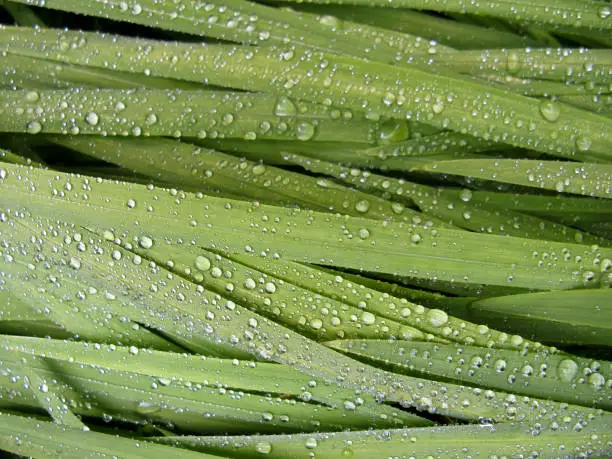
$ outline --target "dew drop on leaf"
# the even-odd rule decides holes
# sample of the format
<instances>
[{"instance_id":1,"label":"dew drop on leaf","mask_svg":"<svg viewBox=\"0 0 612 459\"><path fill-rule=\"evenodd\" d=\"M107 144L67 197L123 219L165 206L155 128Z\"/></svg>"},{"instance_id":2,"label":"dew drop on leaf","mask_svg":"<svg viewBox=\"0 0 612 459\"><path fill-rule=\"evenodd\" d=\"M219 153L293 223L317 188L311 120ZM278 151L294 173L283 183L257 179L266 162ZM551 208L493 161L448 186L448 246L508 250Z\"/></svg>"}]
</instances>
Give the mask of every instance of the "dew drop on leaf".
<instances>
[{"instance_id":1,"label":"dew drop on leaf","mask_svg":"<svg viewBox=\"0 0 612 459\"><path fill-rule=\"evenodd\" d=\"M544 119L550 122L553 122L557 121L560 115L560 109L558 105L551 101L543 101L540 105L539 110L540 108L540 113Z\"/></svg>"},{"instance_id":2,"label":"dew drop on leaf","mask_svg":"<svg viewBox=\"0 0 612 459\"><path fill-rule=\"evenodd\" d=\"M26 132L29 134L37 134L41 132L43 128L42 124L40 122L36 121L32 121L26 124Z\"/></svg>"},{"instance_id":3,"label":"dew drop on leaf","mask_svg":"<svg viewBox=\"0 0 612 459\"><path fill-rule=\"evenodd\" d=\"M557 371L559 377L562 381L569 382L573 380L576 376L578 372L578 367L577 363L573 360L569 359L564 359L558 364Z\"/></svg>"}]
</instances>

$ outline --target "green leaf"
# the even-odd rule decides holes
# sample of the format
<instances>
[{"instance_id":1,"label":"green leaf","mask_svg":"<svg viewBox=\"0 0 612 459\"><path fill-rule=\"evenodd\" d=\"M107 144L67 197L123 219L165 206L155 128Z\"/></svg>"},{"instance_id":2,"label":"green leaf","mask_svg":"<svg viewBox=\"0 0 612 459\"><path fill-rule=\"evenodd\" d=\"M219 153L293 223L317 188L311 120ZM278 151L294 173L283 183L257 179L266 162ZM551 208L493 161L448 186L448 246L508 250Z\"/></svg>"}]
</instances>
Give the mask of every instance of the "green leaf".
<instances>
[{"instance_id":1,"label":"green leaf","mask_svg":"<svg viewBox=\"0 0 612 459\"><path fill-rule=\"evenodd\" d=\"M259 48L250 46L216 45L197 46L186 43L171 43L115 37L89 33L47 30L33 30L5 27L0 34L0 49L7 53L49 59L53 61L169 77L180 75L182 79L254 91L264 91L287 96L295 100L315 101L322 104L335 105L354 111L369 110L369 116L382 116L400 119L415 119L439 128L449 129L476 137L579 160L609 161L612 148L611 119L569 106L563 106L558 117L552 117L540 101L484 86L467 79L437 75L415 67L399 67L311 50L294 51L287 60L287 48ZM12 105L8 109L11 114L18 110ZM139 56L135 60L125 56ZM83 44L72 47L70 43Z\"/></svg>"},{"instance_id":2,"label":"green leaf","mask_svg":"<svg viewBox=\"0 0 612 459\"><path fill-rule=\"evenodd\" d=\"M554 292L546 292L489 298L477 301L470 305L471 316L475 319L499 325L503 323L503 327L510 330L521 330L528 336L533 336L537 339L550 342L564 344L573 343L587 345L610 346L612 342L612 289L600 290L577 290L565 292L562 296ZM599 259L593 269L609 274L612 267L612 260L609 258ZM588 271L585 275L591 275Z\"/></svg>"},{"instance_id":3,"label":"green leaf","mask_svg":"<svg viewBox=\"0 0 612 459\"><path fill-rule=\"evenodd\" d=\"M60 457L69 459L96 458L103 454L110 456L150 459L173 457L190 459L217 458L221 456L199 453L141 440L132 439L69 427L0 412L0 449L22 456L37 457Z\"/></svg>"},{"instance_id":4,"label":"green leaf","mask_svg":"<svg viewBox=\"0 0 612 459\"><path fill-rule=\"evenodd\" d=\"M156 441L202 451L227 454L237 458L260 457L263 453L272 458L309 458L314 453L317 458L333 459L342 456L369 457L426 457L439 455L442 448L444 457L454 457L465 459L472 457L505 457L518 457L528 452L540 458L558 458L560 454L606 456L609 452L611 416L607 414L592 420L586 426L563 423L541 424L529 428L520 424L455 426L412 429L406 429L290 435L273 435L230 437L159 437Z\"/></svg>"},{"instance_id":5,"label":"green leaf","mask_svg":"<svg viewBox=\"0 0 612 459\"><path fill-rule=\"evenodd\" d=\"M76 90L53 90L31 91L0 90L0 107L20 107L13 115L0 117L0 131L34 134L73 134L132 136L163 136L205 138L244 138L253 140L259 137L275 139L338 141L349 139L368 143L375 128L373 124L361 118L361 124L356 119L350 123L332 119L329 108L322 106L301 106L305 111L299 111L298 106L289 99L263 94L249 94L224 91L189 91L136 89L130 90L94 89L80 88ZM66 117L73 121L66 124ZM56 107L64 107L59 112Z\"/></svg>"},{"instance_id":6,"label":"green leaf","mask_svg":"<svg viewBox=\"0 0 612 459\"><path fill-rule=\"evenodd\" d=\"M549 161L545 161L522 159L479 159L477 160L464 160L433 162L416 167L415 170L444 174L460 175L472 178L508 183L552 191L612 199L612 165Z\"/></svg>"},{"instance_id":7,"label":"green leaf","mask_svg":"<svg viewBox=\"0 0 612 459\"><path fill-rule=\"evenodd\" d=\"M611 12L608 4L603 1L585 0L577 4L571 0L557 1L553 12L550 2L546 0L535 0L531 1L523 0L504 0L493 2L484 2L468 3L458 0L450 0L432 3L428 0L397 0L390 2L383 0L305 0L309 3L322 4L355 5L373 7L377 6L391 8L408 8L420 10L431 10L443 13L458 13L497 17L512 20L517 20L552 26L570 27L607 30L612 29L609 19ZM291 0L276 0L277 3L291 2Z\"/></svg>"},{"instance_id":8,"label":"green leaf","mask_svg":"<svg viewBox=\"0 0 612 459\"><path fill-rule=\"evenodd\" d=\"M573 356L560 353L552 354L547 350L527 354L508 349L494 349L453 344L440 344L420 342L411 343L379 340L339 340L326 343L330 347L353 356L364 358L369 362L390 367L396 372L424 376L443 381L451 381L484 389L495 389L519 395L531 396L590 407L598 407L609 411L612 407L612 389L604 383L612 374L612 362L576 360Z\"/></svg>"}]
</instances>

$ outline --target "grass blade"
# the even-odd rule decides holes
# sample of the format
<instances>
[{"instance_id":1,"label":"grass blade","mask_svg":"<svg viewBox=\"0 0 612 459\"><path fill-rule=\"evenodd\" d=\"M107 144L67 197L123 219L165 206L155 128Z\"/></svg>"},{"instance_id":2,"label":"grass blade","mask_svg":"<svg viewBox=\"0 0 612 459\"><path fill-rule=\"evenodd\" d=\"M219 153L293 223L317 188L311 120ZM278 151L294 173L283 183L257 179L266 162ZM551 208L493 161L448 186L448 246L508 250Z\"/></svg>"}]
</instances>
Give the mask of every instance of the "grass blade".
<instances>
[{"instance_id":1,"label":"grass blade","mask_svg":"<svg viewBox=\"0 0 612 459\"><path fill-rule=\"evenodd\" d=\"M559 192L576 194L602 198L612 198L612 165L581 164L566 162L532 160L522 159L518 160L504 159L479 159L436 162L429 163L416 168L418 170L442 174L462 175L474 179L489 180Z\"/></svg>"},{"instance_id":2,"label":"grass blade","mask_svg":"<svg viewBox=\"0 0 612 459\"><path fill-rule=\"evenodd\" d=\"M528 336L533 336L540 340L561 344L578 343L585 345L610 346L612 342L612 291L608 289L601 290L581 290L569 291L562 297L552 292L515 295L478 300L470 306L471 315L474 319L496 324L503 323L505 329L524 330ZM612 268L612 261L608 258L599 261L597 267L608 274Z\"/></svg>"},{"instance_id":3,"label":"grass blade","mask_svg":"<svg viewBox=\"0 0 612 459\"><path fill-rule=\"evenodd\" d=\"M503 349L490 349L473 346L461 346L454 344L435 344L422 342L404 343L380 340L337 340L325 344L339 351L390 367L399 373L423 375L442 381L452 381L484 389L491 388L525 396L531 396L591 407L595 406L609 411L612 407L612 389L603 383L612 373L612 362L591 361L584 364L579 363L570 356L559 353L551 354L547 351L533 353L526 355L513 350ZM593 369L601 369L600 373Z\"/></svg>"},{"instance_id":4,"label":"grass blade","mask_svg":"<svg viewBox=\"0 0 612 459\"><path fill-rule=\"evenodd\" d=\"M180 74L182 79L255 91L266 91L287 96L296 100L308 100L335 105L354 111L362 111L368 105L379 116L403 119L410 118L444 129L449 129L476 137L579 160L610 161L612 138L609 134L612 119L568 106L562 107L558 117L551 117L539 101L478 84L474 82L430 73L415 67L397 67L340 56L306 50L293 53L290 60L285 59L287 49L242 47L223 45L196 46L184 43L170 43L105 36L97 34L47 30L33 30L5 27L0 33L0 48L8 53L50 59L54 61L170 77ZM82 47L63 49L56 43L80 41L86 44ZM127 55L140 56L137 60L121 57ZM89 49L104 50L94 54ZM183 56L173 62L172 56Z\"/></svg>"},{"instance_id":5,"label":"grass blade","mask_svg":"<svg viewBox=\"0 0 612 459\"><path fill-rule=\"evenodd\" d=\"M360 124L356 119L350 123L332 119L328 108L321 106L302 106L305 112L300 112L292 101L271 95L238 93L223 91L135 90L112 90L80 88L76 90L17 91L11 90L0 91L0 106L12 107L13 116L0 118L0 131L34 134L42 133L55 134L118 136L163 136L205 138L244 138L252 140L258 137L277 139L339 141L347 139L369 142L376 127L365 120ZM60 112L56 107L64 107Z\"/></svg>"},{"instance_id":6,"label":"grass blade","mask_svg":"<svg viewBox=\"0 0 612 459\"><path fill-rule=\"evenodd\" d=\"M377 430L357 432L292 435L248 436L237 438L225 437L164 437L156 440L168 444L172 444L201 451L227 454L237 458L247 458L258 457L264 451L270 458L309 458L314 452L317 458L333 459L341 455L363 458L372 457L424 457L440 455L441 448L445 457L465 458L478 456L487 457L501 456L517 457L529 452L540 458L554 459L566 454L573 456L605 456L609 454L610 430L610 415L605 415L576 429L570 425L556 424L541 424L535 429L517 425L505 425L455 426L418 429Z\"/></svg>"},{"instance_id":7,"label":"grass blade","mask_svg":"<svg viewBox=\"0 0 612 459\"><path fill-rule=\"evenodd\" d=\"M459 0L454 0L433 3L427 0L397 0L390 3L384 0L332 0L307 0L307 3L323 4L352 5L375 7L407 8L421 10L431 10L443 13L456 13L497 17L512 20L518 20L556 27L569 27L608 30L612 27L607 19L611 15L609 5L603 1L586 0L578 4L570 0L563 0L555 3L555 10L551 11L550 3L546 0L527 1L523 0L504 0L493 2L480 2L467 4ZM284 3L292 0L276 0L276 2Z\"/></svg>"},{"instance_id":8,"label":"grass blade","mask_svg":"<svg viewBox=\"0 0 612 459\"><path fill-rule=\"evenodd\" d=\"M179 449L155 443L127 438L58 425L51 423L0 412L0 449L20 455L40 458L45 457L60 457L69 459L96 458L102 454L110 456L125 457L137 459L160 459L171 457L190 459L220 458L225 456L220 456Z\"/></svg>"}]
</instances>

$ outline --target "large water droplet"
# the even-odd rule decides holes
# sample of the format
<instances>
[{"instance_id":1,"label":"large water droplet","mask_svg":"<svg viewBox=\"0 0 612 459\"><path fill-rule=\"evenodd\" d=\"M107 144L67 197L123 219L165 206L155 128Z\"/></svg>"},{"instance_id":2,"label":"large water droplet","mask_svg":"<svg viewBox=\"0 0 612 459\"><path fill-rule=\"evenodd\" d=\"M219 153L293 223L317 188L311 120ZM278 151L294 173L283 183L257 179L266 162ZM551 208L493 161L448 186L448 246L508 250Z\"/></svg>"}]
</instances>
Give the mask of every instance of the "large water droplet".
<instances>
[{"instance_id":1,"label":"large water droplet","mask_svg":"<svg viewBox=\"0 0 612 459\"><path fill-rule=\"evenodd\" d=\"M395 143L403 141L409 138L410 133L408 125L406 121L389 120L391 121L385 121L381 126L378 133L378 143L382 145Z\"/></svg>"},{"instance_id":2,"label":"large water droplet","mask_svg":"<svg viewBox=\"0 0 612 459\"><path fill-rule=\"evenodd\" d=\"M592 142L590 138L581 135L576 138L576 148L580 151L587 151L591 148Z\"/></svg>"},{"instance_id":3,"label":"large water droplet","mask_svg":"<svg viewBox=\"0 0 612 459\"><path fill-rule=\"evenodd\" d=\"M256 443L255 448L258 453L263 454L269 454L272 450L272 446L269 442L261 441Z\"/></svg>"},{"instance_id":4,"label":"large water droplet","mask_svg":"<svg viewBox=\"0 0 612 459\"><path fill-rule=\"evenodd\" d=\"M88 112L85 116L85 120L87 123L88 124L93 126L97 125L99 121L99 117L97 113L93 112Z\"/></svg>"},{"instance_id":5,"label":"large water droplet","mask_svg":"<svg viewBox=\"0 0 612 459\"><path fill-rule=\"evenodd\" d=\"M296 136L299 140L306 141L311 139L314 137L316 129L314 125L308 122L300 122L296 127Z\"/></svg>"},{"instance_id":6,"label":"large water droplet","mask_svg":"<svg viewBox=\"0 0 612 459\"><path fill-rule=\"evenodd\" d=\"M560 109L558 105L551 101L543 101L540 105L540 112L543 118L547 121L554 122L559 119L560 113Z\"/></svg>"},{"instance_id":7,"label":"large water droplet","mask_svg":"<svg viewBox=\"0 0 612 459\"><path fill-rule=\"evenodd\" d=\"M29 134L37 134L41 132L43 127L41 123L37 121L32 121L26 124L26 132Z\"/></svg>"},{"instance_id":8,"label":"large water droplet","mask_svg":"<svg viewBox=\"0 0 612 459\"><path fill-rule=\"evenodd\" d=\"M563 359L559 364L557 368L557 372L559 377L562 381L569 382L573 380L576 376L578 372L578 367L577 363L573 360L569 359Z\"/></svg>"},{"instance_id":9,"label":"large water droplet","mask_svg":"<svg viewBox=\"0 0 612 459\"><path fill-rule=\"evenodd\" d=\"M428 319L430 323L434 327L440 327L448 322L448 317L447 313L439 309L433 309L428 312Z\"/></svg>"},{"instance_id":10,"label":"large water droplet","mask_svg":"<svg viewBox=\"0 0 612 459\"><path fill-rule=\"evenodd\" d=\"M318 445L316 438L310 437L305 442L305 447L309 449L313 449L317 447Z\"/></svg>"},{"instance_id":11,"label":"large water droplet","mask_svg":"<svg viewBox=\"0 0 612 459\"><path fill-rule=\"evenodd\" d=\"M197 256L195 262L196 268L200 270L201 271L205 271L209 270L211 266L211 262L210 261L207 257L203 256L199 255L201 256Z\"/></svg>"},{"instance_id":12,"label":"large water droplet","mask_svg":"<svg viewBox=\"0 0 612 459\"><path fill-rule=\"evenodd\" d=\"M297 109L295 105L289 98L285 97L280 97L277 101L273 111L276 116L295 116L297 113Z\"/></svg>"}]
</instances>

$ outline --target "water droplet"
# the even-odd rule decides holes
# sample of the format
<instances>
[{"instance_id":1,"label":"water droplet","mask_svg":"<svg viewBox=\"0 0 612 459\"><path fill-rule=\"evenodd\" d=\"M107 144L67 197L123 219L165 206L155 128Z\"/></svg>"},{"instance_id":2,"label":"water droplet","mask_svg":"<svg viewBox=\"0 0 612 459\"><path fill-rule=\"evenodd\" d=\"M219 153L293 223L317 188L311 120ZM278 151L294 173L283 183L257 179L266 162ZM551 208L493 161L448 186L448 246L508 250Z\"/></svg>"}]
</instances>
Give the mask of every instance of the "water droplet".
<instances>
[{"instance_id":1,"label":"water droplet","mask_svg":"<svg viewBox=\"0 0 612 459\"><path fill-rule=\"evenodd\" d=\"M249 290L252 290L256 288L256 282L251 278L247 278L244 283L244 287Z\"/></svg>"},{"instance_id":2,"label":"water droplet","mask_svg":"<svg viewBox=\"0 0 612 459\"><path fill-rule=\"evenodd\" d=\"M612 15L612 10L610 7L606 6L599 7L598 14L601 19L606 19Z\"/></svg>"},{"instance_id":3,"label":"water droplet","mask_svg":"<svg viewBox=\"0 0 612 459\"><path fill-rule=\"evenodd\" d=\"M512 73L516 73L520 68L521 64L521 59L517 52L510 52L507 57L507 68L508 72Z\"/></svg>"},{"instance_id":4,"label":"water droplet","mask_svg":"<svg viewBox=\"0 0 612 459\"><path fill-rule=\"evenodd\" d=\"M255 448L258 453L263 454L269 454L272 450L272 445L268 442L262 441L255 443Z\"/></svg>"},{"instance_id":5,"label":"water droplet","mask_svg":"<svg viewBox=\"0 0 612 459\"><path fill-rule=\"evenodd\" d=\"M263 175L266 171L266 166L262 164L258 164L254 166L253 165L252 171L253 175L258 176Z\"/></svg>"},{"instance_id":6,"label":"water droplet","mask_svg":"<svg viewBox=\"0 0 612 459\"><path fill-rule=\"evenodd\" d=\"M369 211L370 205L369 201L365 200L360 200L362 201L358 201L355 205L355 210L361 213L365 213Z\"/></svg>"},{"instance_id":7,"label":"water droplet","mask_svg":"<svg viewBox=\"0 0 612 459\"><path fill-rule=\"evenodd\" d=\"M135 346L130 346L129 349L129 353L132 355L137 355L139 353L139 349Z\"/></svg>"},{"instance_id":8,"label":"water droplet","mask_svg":"<svg viewBox=\"0 0 612 459\"><path fill-rule=\"evenodd\" d=\"M297 113L297 109L295 105L288 97L282 97L278 99L274 108L274 114L277 116L295 116Z\"/></svg>"},{"instance_id":9,"label":"water droplet","mask_svg":"<svg viewBox=\"0 0 612 459\"><path fill-rule=\"evenodd\" d=\"M206 257L201 255L196 257L195 264L196 268L201 271L207 271L211 268L211 264L210 260Z\"/></svg>"},{"instance_id":10,"label":"water droplet","mask_svg":"<svg viewBox=\"0 0 612 459\"><path fill-rule=\"evenodd\" d=\"M410 134L409 128L406 121L389 120L382 123L378 133L378 143L382 145L395 143L403 141L409 138Z\"/></svg>"},{"instance_id":11,"label":"water droplet","mask_svg":"<svg viewBox=\"0 0 612 459\"><path fill-rule=\"evenodd\" d=\"M465 202L467 202L471 201L473 194L471 190L469 189L463 189L460 193L460 199Z\"/></svg>"},{"instance_id":12,"label":"water droplet","mask_svg":"<svg viewBox=\"0 0 612 459\"><path fill-rule=\"evenodd\" d=\"M99 121L99 117L97 113L93 112L88 112L85 116L85 120L89 125L93 126L97 125Z\"/></svg>"},{"instance_id":13,"label":"water droplet","mask_svg":"<svg viewBox=\"0 0 612 459\"><path fill-rule=\"evenodd\" d=\"M605 382L605 378L599 373L593 373L589 376L588 380L589 384L590 384L597 390L598 390L604 386Z\"/></svg>"},{"instance_id":14,"label":"water droplet","mask_svg":"<svg viewBox=\"0 0 612 459\"><path fill-rule=\"evenodd\" d=\"M369 230L365 228L361 228L363 229L360 229L358 234L360 239L364 240L369 238L370 234Z\"/></svg>"},{"instance_id":15,"label":"water droplet","mask_svg":"<svg viewBox=\"0 0 612 459\"><path fill-rule=\"evenodd\" d=\"M146 236L144 236L140 238L139 243L140 247L144 248L145 249L150 249L153 245L153 241L150 237Z\"/></svg>"},{"instance_id":16,"label":"water droplet","mask_svg":"<svg viewBox=\"0 0 612 459\"><path fill-rule=\"evenodd\" d=\"M370 325L374 324L376 320L376 316L368 311L364 311L361 315L361 322L366 325Z\"/></svg>"},{"instance_id":17,"label":"water droplet","mask_svg":"<svg viewBox=\"0 0 612 459\"><path fill-rule=\"evenodd\" d=\"M80 269L81 265L81 261L77 258L73 257L71 257L69 261L69 265L74 269Z\"/></svg>"},{"instance_id":18,"label":"water droplet","mask_svg":"<svg viewBox=\"0 0 612 459\"><path fill-rule=\"evenodd\" d=\"M540 112L543 118L548 121L553 122L557 121L561 113L560 109L558 105L551 101L543 101L540 105Z\"/></svg>"},{"instance_id":19,"label":"water droplet","mask_svg":"<svg viewBox=\"0 0 612 459\"><path fill-rule=\"evenodd\" d=\"M442 102L438 101L432 107L434 114L440 114L444 110L444 106Z\"/></svg>"},{"instance_id":20,"label":"water droplet","mask_svg":"<svg viewBox=\"0 0 612 459\"><path fill-rule=\"evenodd\" d=\"M308 122L300 122L296 127L296 137L300 140L305 141L309 140L313 138L316 130L314 125Z\"/></svg>"},{"instance_id":21,"label":"water droplet","mask_svg":"<svg viewBox=\"0 0 612 459\"><path fill-rule=\"evenodd\" d=\"M355 411L356 407L355 403L349 400L346 400L343 405L345 409L351 411Z\"/></svg>"},{"instance_id":22,"label":"water droplet","mask_svg":"<svg viewBox=\"0 0 612 459\"><path fill-rule=\"evenodd\" d=\"M318 445L316 438L311 437L307 439L304 445L305 445L305 447L309 449L313 449L317 447Z\"/></svg>"},{"instance_id":23,"label":"water droplet","mask_svg":"<svg viewBox=\"0 0 612 459\"><path fill-rule=\"evenodd\" d=\"M322 320L318 319L314 319L310 321L310 327L316 330L317 330L321 329L323 324Z\"/></svg>"},{"instance_id":24,"label":"water droplet","mask_svg":"<svg viewBox=\"0 0 612 459\"><path fill-rule=\"evenodd\" d=\"M592 142L588 137L584 136L578 136L576 139L576 148L580 151L587 151L591 148Z\"/></svg>"},{"instance_id":25,"label":"water droplet","mask_svg":"<svg viewBox=\"0 0 612 459\"><path fill-rule=\"evenodd\" d=\"M439 309L433 309L428 312L428 320L432 326L437 328L442 326L448 322L448 317L447 313Z\"/></svg>"},{"instance_id":26,"label":"water droplet","mask_svg":"<svg viewBox=\"0 0 612 459\"><path fill-rule=\"evenodd\" d=\"M576 376L578 372L578 367L577 363L573 360L569 359L563 359L559 364L557 368L557 372L559 377L562 381L569 382L573 380Z\"/></svg>"},{"instance_id":27,"label":"water droplet","mask_svg":"<svg viewBox=\"0 0 612 459\"><path fill-rule=\"evenodd\" d=\"M27 122L26 129L27 133L30 134L37 134L41 132L43 128L42 124L40 122L36 121L32 121L28 123Z\"/></svg>"},{"instance_id":28,"label":"water droplet","mask_svg":"<svg viewBox=\"0 0 612 459\"><path fill-rule=\"evenodd\" d=\"M39 93L36 91L28 91L25 95L25 97L26 101L31 102L37 102L39 99Z\"/></svg>"},{"instance_id":29,"label":"water droplet","mask_svg":"<svg viewBox=\"0 0 612 459\"><path fill-rule=\"evenodd\" d=\"M264 289L266 292L271 294L276 292L276 287L275 283L271 282L266 282L264 286Z\"/></svg>"}]
</instances>

